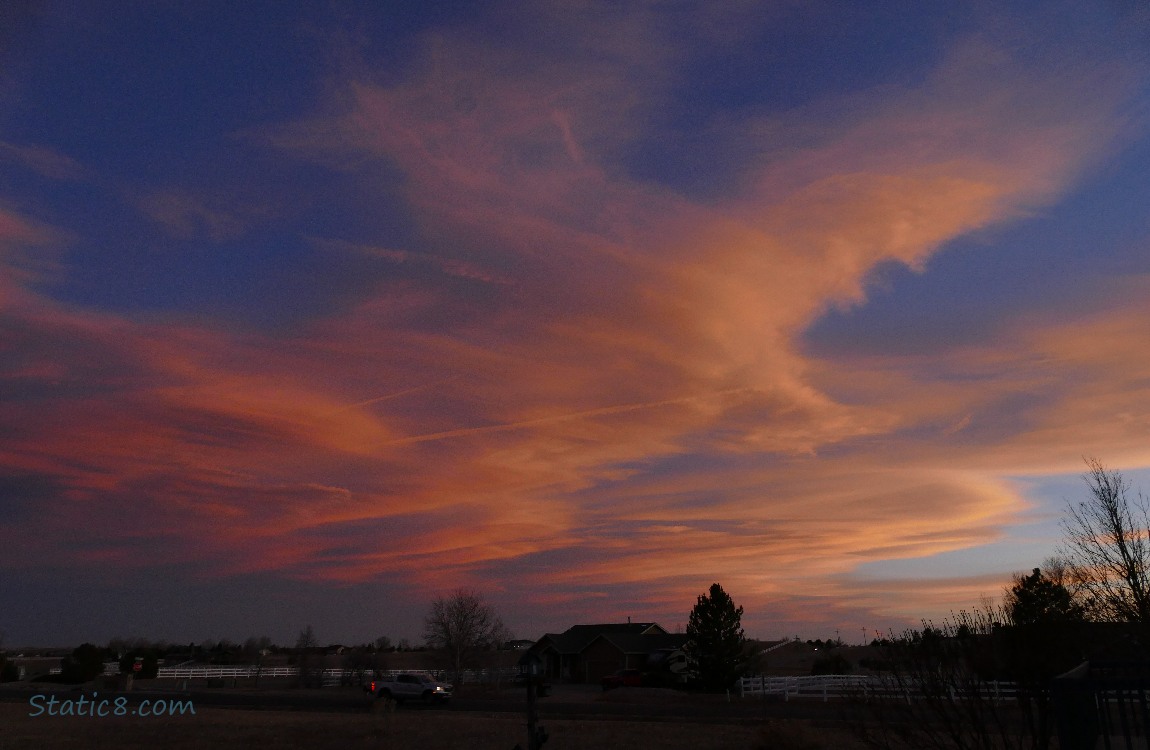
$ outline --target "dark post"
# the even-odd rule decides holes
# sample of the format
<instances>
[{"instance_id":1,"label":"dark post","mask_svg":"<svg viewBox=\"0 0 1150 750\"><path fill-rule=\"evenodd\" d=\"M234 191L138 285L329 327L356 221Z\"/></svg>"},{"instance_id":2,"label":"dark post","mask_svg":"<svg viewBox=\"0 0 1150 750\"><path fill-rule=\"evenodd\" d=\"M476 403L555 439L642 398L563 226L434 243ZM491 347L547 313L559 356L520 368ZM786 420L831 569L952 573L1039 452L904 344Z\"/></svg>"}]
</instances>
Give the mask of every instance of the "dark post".
<instances>
[{"instance_id":1,"label":"dark post","mask_svg":"<svg viewBox=\"0 0 1150 750\"><path fill-rule=\"evenodd\" d=\"M527 712L528 750L541 750L548 737L547 733L544 727L538 724L537 699L540 695L544 695L544 680L541 660L533 654L527 654L520 662L522 672L527 692ZM515 750L520 750L518 744Z\"/></svg>"},{"instance_id":2,"label":"dark post","mask_svg":"<svg viewBox=\"0 0 1150 750\"><path fill-rule=\"evenodd\" d=\"M527 718L528 740L528 750L537 750L538 746L537 737L538 723L536 685L538 666L534 661L529 666L527 685Z\"/></svg>"},{"instance_id":3,"label":"dark post","mask_svg":"<svg viewBox=\"0 0 1150 750\"><path fill-rule=\"evenodd\" d=\"M544 727L538 724L538 718L536 701L543 681L540 669L541 665L537 660L533 660L529 667L529 676L527 688L528 698L528 735L529 743L528 750L541 750L548 737L547 733Z\"/></svg>"}]
</instances>

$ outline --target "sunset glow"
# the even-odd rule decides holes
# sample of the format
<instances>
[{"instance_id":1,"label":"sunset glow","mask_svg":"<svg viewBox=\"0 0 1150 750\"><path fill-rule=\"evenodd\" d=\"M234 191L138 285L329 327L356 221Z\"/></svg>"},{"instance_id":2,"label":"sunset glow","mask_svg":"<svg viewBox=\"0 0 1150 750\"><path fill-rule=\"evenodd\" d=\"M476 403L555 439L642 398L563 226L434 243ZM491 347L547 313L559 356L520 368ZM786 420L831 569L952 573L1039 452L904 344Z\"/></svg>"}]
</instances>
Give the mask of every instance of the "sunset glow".
<instances>
[{"instance_id":1,"label":"sunset glow","mask_svg":"<svg viewBox=\"0 0 1150 750\"><path fill-rule=\"evenodd\" d=\"M1150 468L1149 14L1133 5L998 8L979 3L906 15L905 4L810 3L580 4L530 2L426 10L421 3L359 7L129 4L94 10L34 5L0 44L0 536L0 629L8 643L68 643L132 634L181 641L266 634L285 642L310 622L324 641L417 638L432 598L465 584L485 593L520 638L628 616L681 627L696 596L717 580L744 609L747 635L822 637L899 627L998 597L1011 576L1057 550L1061 509L1080 492L1084 455L1132 473Z\"/></svg>"}]
</instances>

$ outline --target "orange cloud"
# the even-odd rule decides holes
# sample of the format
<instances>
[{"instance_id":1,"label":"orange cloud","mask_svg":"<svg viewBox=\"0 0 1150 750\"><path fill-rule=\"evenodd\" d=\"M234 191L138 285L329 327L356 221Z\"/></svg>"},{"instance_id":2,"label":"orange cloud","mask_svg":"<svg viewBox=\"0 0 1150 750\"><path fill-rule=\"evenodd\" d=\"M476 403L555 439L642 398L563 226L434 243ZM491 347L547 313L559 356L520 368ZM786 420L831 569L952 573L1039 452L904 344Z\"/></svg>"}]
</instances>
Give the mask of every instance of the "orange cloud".
<instances>
[{"instance_id":1,"label":"orange cloud","mask_svg":"<svg viewBox=\"0 0 1150 750\"><path fill-rule=\"evenodd\" d=\"M1046 206L1121 133L1120 95L1090 70L1068 80L960 49L922 88L869 93L862 109L825 103L791 114L784 126L822 125L784 145L760 143L779 124L753 118L729 126L748 151L732 192L708 203L629 176L614 162L664 91L641 91L608 61L587 68L582 58L536 70L476 42L453 39L430 45L405 80L383 84L364 76L341 88L337 113L262 134L263 142L328 165L354 159L400 169L418 225L414 249L312 237L325 248L432 271L432 277L386 278L348 309L284 333L254 334L24 305L27 277L2 285L9 321L25 330L2 377L21 392L1 419L0 461L23 482L48 478L62 487L51 515L29 523L76 564L147 567L159 560L201 564L208 575L260 571L341 584L394 576L435 589L463 580L522 586L528 601L556 603L575 590L606 602L610 590L662 612L685 606L714 579L741 593L757 612L784 601L796 619L834 598L843 612L905 618L917 607L961 606L983 579L930 587L849 578L861 562L927 556L994 541L1027 507L1008 475L1073 470L1067 453L1087 436L1112 449L1144 432L1141 357L1113 341L1145 339L1131 310L1107 311L1098 319L949 351L939 357L813 358L800 337L825 311L863 303L874 269L894 261L921 271L946 242ZM154 218L178 230L234 237L240 224L179 193L162 193L148 207ZM0 236L31 245L39 235L31 222L0 212ZM618 55L659 46L643 33L604 40ZM1010 400L1054 384L1039 402L1001 414ZM1101 442L1108 419L1122 421L1122 431ZM22 551L1 554L6 565L23 565Z\"/></svg>"}]
</instances>

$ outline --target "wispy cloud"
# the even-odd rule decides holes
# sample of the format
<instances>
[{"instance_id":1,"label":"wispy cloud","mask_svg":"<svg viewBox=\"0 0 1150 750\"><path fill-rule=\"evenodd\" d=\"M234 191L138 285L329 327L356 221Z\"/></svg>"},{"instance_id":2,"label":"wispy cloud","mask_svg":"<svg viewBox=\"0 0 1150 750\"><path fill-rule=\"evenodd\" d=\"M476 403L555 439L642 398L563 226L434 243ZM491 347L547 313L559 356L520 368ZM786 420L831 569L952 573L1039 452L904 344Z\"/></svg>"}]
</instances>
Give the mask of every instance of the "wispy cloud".
<instances>
[{"instance_id":1,"label":"wispy cloud","mask_svg":"<svg viewBox=\"0 0 1150 750\"><path fill-rule=\"evenodd\" d=\"M85 178L89 173L77 160L50 148L33 144L18 144L0 141L0 162L19 165L50 179L73 181Z\"/></svg>"},{"instance_id":2,"label":"wispy cloud","mask_svg":"<svg viewBox=\"0 0 1150 750\"><path fill-rule=\"evenodd\" d=\"M865 561L928 556L998 540L1027 504L1006 476L1075 471L1083 451L1144 465L1146 362L1142 279L1128 278L1125 296L1086 320L1004 320L995 338L923 355L810 353L802 335L829 310L864 305L876 270L894 262L928 274L931 259L955 239L1046 210L1130 134L1126 82L1113 76L1114 61L1046 71L982 40L960 42L921 81L803 104L781 114L750 106L711 123L738 165L705 200L630 170L639 141L661 138L653 113L675 94L677 70L695 53L671 47L650 9L592 21L557 5L548 10L573 24L551 50L524 40L519 47L464 30L429 35L402 75L373 75L366 64L333 79L315 111L296 122L250 130L246 136L282 158L338 171L366 206L399 200L414 226L402 247L360 226L301 235L312 248L379 259L383 271L342 309L284 332L234 332L209 324L100 312L29 296L29 276L0 276L5 332L0 378L8 394L0 421L0 468L19 487L53 488L52 511L9 526L41 539L65 563L114 569L181 562L206 575L262 572L349 584L392 575L430 590L468 581L516 589L525 601L610 613L618 601L633 601L669 617L714 579L742 595L759 621L823 622L811 612L833 599L841 617L898 618L998 590L990 576L927 586L850 577ZM220 241L246 236L249 210L165 187L138 202L147 215L178 236ZM52 233L13 212L0 212L0 242L31 247ZM383 196L366 189L396 171L403 180ZM8 568L28 564L23 548L0 555ZM708 16L711 36L725 27Z\"/></svg>"},{"instance_id":3,"label":"wispy cloud","mask_svg":"<svg viewBox=\"0 0 1150 750\"><path fill-rule=\"evenodd\" d=\"M206 201L187 192L169 190L147 194L137 200L138 207L150 218L176 237L189 238L201 233L216 241L231 239L241 236L251 223L253 218L243 216L233 207L210 205ZM258 209L244 208L244 212L253 213Z\"/></svg>"}]
</instances>

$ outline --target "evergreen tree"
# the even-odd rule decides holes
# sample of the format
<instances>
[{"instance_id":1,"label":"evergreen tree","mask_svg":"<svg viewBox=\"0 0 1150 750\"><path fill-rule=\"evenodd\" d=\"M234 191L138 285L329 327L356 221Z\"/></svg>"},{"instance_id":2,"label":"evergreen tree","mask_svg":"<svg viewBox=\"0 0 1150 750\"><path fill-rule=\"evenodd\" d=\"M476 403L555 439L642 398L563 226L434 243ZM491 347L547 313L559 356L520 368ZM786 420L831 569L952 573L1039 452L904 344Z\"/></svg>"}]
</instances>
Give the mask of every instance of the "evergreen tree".
<instances>
[{"instance_id":1,"label":"evergreen tree","mask_svg":"<svg viewBox=\"0 0 1150 750\"><path fill-rule=\"evenodd\" d=\"M703 687L708 690L722 690L728 688L740 674L744 659L745 634L741 626L742 607L736 607L732 599L718 583L713 583L707 594L700 595L690 614L687 629L688 641L686 649L689 658L696 668Z\"/></svg>"},{"instance_id":2,"label":"evergreen tree","mask_svg":"<svg viewBox=\"0 0 1150 750\"><path fill-rule=\"evenodd\" d=\"M1083 607L1074 601L1068 589L1045 575L1041 569L1035 568L1031 574L1026 576L1018 575L1007 594L1006 607L1012 622L1017 625L1081 621L1084 616Z\"/></svg>"}]
</instances>

